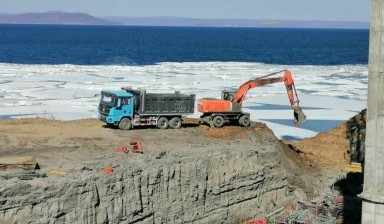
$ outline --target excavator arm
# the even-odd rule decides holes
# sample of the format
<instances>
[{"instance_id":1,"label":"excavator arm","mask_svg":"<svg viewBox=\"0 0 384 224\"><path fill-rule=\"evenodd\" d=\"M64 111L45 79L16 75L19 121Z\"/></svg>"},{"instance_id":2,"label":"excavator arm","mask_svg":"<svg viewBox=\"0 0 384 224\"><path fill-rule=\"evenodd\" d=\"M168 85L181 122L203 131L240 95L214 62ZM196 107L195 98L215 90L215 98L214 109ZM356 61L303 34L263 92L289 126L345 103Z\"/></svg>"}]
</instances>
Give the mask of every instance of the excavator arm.
<instances>
[{"instance_id":1,"label":"excavator arm","mask_svg":"<svg viewBox=\"0 0 384 224\"><path fill-rule=\"evenodd\" d=\"M257 77L250 80L244 83L238 88L231 101L236 104L241 106L243 102L248 91L253 88L260 86L262 86L279 82L284 82L292 109L294 110L294 124L298 126L302 124L305 121L306 117L299 105L299 102L294 82L290 70L283 70L281 71L275 72L261 77ZM270 77L280 73L284 71L284 76L280 77Z\"/></svg>"}]
</instances>

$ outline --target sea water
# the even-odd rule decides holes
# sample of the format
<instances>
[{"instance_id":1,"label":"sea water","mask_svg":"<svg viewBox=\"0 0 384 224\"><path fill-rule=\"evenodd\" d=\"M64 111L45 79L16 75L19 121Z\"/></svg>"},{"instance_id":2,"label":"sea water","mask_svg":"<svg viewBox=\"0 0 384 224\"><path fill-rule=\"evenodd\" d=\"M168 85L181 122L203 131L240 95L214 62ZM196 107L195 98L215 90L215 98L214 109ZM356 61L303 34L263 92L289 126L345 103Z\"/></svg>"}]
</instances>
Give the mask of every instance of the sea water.
<instances>
[{"instance_id":1,"label":"sea water","mask_svg":"<svg viewBox=\"0 0 384 224\"><path fill-rule=\"evenodd\" d=\"M251 113L251 120L265 122L281 138L296 138L312 136L320 131L326 131L353 115L365 107L367 98L368 50L369 30L313 29L224 28L97 26L21 25L0 25L0 118L43 117L64 120L90 118L97 118L97 107L100 91L106 89L118 89L122 86L131 86L153 92L167 92L180 91L184 93L195 93L197 98L210 97L220 97L221 90L225 88L236 88L250 78L285 69L291 69L296 85L298 95L308 120L300 129L295 129L296 136L292 136L292 115L284 84L278 83L256 88L248 92L244 105L244 110ZM199 117L198 111L192 116Z\"/></svg>"},{"instance_id":2,"label":"sea water","mask_svg":"<svg viewBox=\"0 0 384 224\"><path fill-rule=\"evenodd\" d=\"M64 64L87 65L150 65L163 62L255 62L268 64L301 65L313 65L368 64L368 50L369 30L337 29L305 29L261 28L213 28L191 27L145 27L123 26L77 26L55 25L0 25L0 62L5 63L28 64Z\"/></svg>"}]
</instances>

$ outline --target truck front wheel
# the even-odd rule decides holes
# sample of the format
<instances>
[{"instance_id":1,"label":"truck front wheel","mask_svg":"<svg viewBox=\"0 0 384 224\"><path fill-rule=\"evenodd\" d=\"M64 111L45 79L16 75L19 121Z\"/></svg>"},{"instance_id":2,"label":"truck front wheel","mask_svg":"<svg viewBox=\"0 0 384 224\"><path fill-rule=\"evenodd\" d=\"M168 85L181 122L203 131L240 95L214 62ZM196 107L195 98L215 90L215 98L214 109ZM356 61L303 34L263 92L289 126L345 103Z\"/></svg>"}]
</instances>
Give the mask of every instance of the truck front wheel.
<instances>
[{"instance_id":1,"label":"truck front wheel","mask_svg":"<svg viewBox=\"0 0 384 224\"><path fill-rule=\"evenodd\" d=\"M169 124L170 128L174 129L178 129L181 128L182 122L182 121L179 117L176 117L172 118L169 122Z\"/></svg>"},{"instance_id":2,"label":"truck front wheel","mask_svg":"<svg viewBox=\"0 0 384 224\"><path fill-rule=\"evenodd\" d=\"M157 127L161 129L167 129L169 124L168 123L168 119L165 117L160 117L157 122Z\"/></svg>"},{"instance_id":3,"label":"truck front wheel","mask_svg":"<svg viewBox=\"0 0 384 224\"><path fill-rule=\"evenodd\" d=\"M130 119L128 118L124 118L120 120L119 125L118 125L121 130L128 130L132 128L132 124Z\"/></svg>"}]
</instances>

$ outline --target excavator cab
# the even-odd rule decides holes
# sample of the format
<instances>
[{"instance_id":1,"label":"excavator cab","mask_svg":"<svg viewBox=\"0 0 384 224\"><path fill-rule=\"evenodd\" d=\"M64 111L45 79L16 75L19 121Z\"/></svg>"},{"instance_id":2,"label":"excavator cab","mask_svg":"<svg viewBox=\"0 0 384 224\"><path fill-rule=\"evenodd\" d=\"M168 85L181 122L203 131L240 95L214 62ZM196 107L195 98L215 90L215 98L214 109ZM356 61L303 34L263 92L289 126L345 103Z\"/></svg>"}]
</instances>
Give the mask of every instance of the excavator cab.
<instances>
[{"instance_id":1,"label":"excavator cab","mask_svg":"<svg viewBox=\"0 0 384 224\"><path fill-rule=\"evenodd\" d=\"M236 92L236 90L234 89L225 89L222 91L221 98L224 100L232 101L233 98Z\"/></svg>"}]
</instances>

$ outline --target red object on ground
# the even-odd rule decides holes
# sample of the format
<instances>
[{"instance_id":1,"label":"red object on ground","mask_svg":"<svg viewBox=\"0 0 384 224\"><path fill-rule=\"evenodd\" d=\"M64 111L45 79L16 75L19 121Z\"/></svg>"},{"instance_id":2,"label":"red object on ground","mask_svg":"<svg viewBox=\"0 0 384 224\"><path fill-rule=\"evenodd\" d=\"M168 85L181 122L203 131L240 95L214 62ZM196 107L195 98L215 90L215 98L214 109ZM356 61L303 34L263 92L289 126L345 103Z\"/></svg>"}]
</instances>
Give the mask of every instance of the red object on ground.
<instances>
[{"instance_id":1,"label":"red object on ground","mask_svg":"<svg viewBox=\"0 0 384 224\"><path fill-rule=\"evenodd\" d=\"M103 173L107 175L108 174L112 173L114 171L113 167L109 166L107 166L103 168Z\"/></svg>"},{"instance_id":2,"label":"red object on ground","mask_svg":"<svg viewBox=\"0 0 384 224\"><path fill-rule=\"evenodd\" d=\"M125 153L129 153L129 150L126 146L122 145L118 147L117 152Z\"/></svg>"},{"instance_id":3,"label":"red object on ground","mask_svg":"<svg viewBox=\"0 0 384 224\"><path fill-rule=\"evenodd\" d=\"M133 150L132 152L137 153L143 153L143 150L141 145L139 141L131 141L130 144L131 146L132 144Z\"/></svg>"},{"instance_id":4,"label":"red object on ground","mask_svg":"<svg viewBox=\"0 0 384 224\"><path fill-rule=\"evenodd\" d=\"M254 219L249 220L245 222L243 223L245 224L267 224L266 220L265 220L261 218L256 218Z\"/></svg>"},{"instance_id":5,"label":"red object on ground","mask_svg":"<svg viewBox=\"0 0 384 224\"><path fill-rule=\"evenodd\" d=\"M336 197L335 200L336 203L343 203L344 202L344 198L342 197Z\"/></svg>"}]
</instances>

